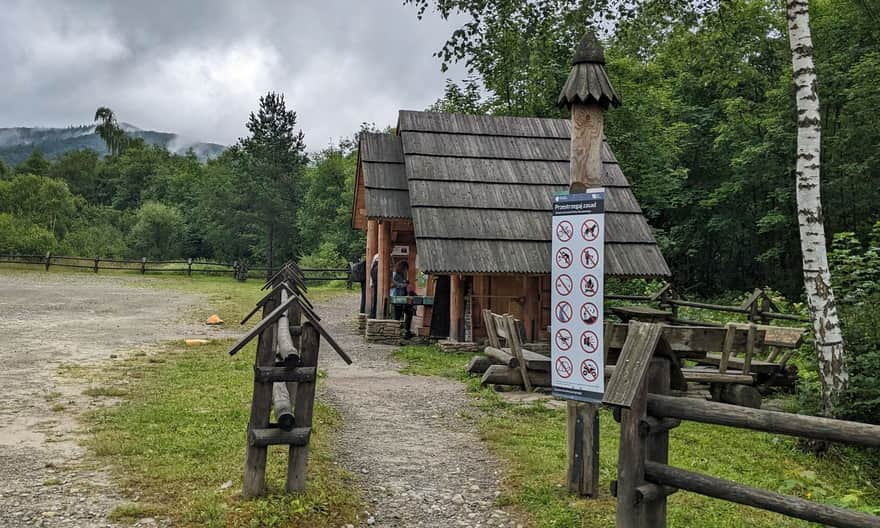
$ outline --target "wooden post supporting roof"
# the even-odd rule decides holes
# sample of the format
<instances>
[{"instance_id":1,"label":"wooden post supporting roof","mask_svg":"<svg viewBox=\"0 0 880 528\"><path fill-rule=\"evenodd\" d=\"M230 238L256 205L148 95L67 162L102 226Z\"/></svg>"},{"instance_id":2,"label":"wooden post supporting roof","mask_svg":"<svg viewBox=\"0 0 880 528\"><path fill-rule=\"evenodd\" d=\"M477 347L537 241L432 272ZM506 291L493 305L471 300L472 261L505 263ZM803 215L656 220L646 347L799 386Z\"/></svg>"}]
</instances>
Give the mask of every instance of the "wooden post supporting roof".
<instances>
[{"instance_id":1,"label":"wooden post supporting roof","mask_svg":"<svg viewBox=\"0 0 880 528\"><path fill-rule=\"evenodd\" d=\"M378 252L379 256L377 286L378 290L377 295L377 308L376 319L386 319L386 314L387 298L389 294L390 288L391 256L391 221L380 221L378 225Z\"/></svg>"},{"instance_id":2,"label":"wooden post supporting roof","mask_svg":"<svg viewBox=\"0 0 880 528\"><path fill-rule=\"evenodd\" d=\"M366 248L366 263L367 283L366 300L365 309L367 314L371 313L372 309L372 293L376 286L372 284L372 279L370 275L373 259L378 250L378 227L376 219L369 219L367 223Z\"/></svg>"},{"instance_id":3,"label":"wooden post supporting roof","mask_svg":"<svg viewBox=\"0 0 880 528\"><path fill-rule=\"evenodd\" d=\"M539 332L540 320L540 308L539 304L540 284L540 277L534 276L529 276L524 279L524 297L525 301L523 309L523 315L522 319L526 334L527 339L531 341L537 341Z\"/></svg>"},{"instance_id":4,"label":"wooden post supporting roof","mask_svg":"<svg viewBox=\"0 0 880 528\"><path fill-rule=\"evenodd\" d=\"M570 189L572 193L582 192L589 188L602 186L603 174L602 150L604 135L604 111L611 105L618 106L620 101L605 72L604 51L594 33L589 30L583 37L573 57L571 71L559 97L558 104L571 110ZM571 411L567 415L569 436L575 439L568 442L569 488L580 494L594 497L598 480L599 436L596 404L583 404L570 407Z\"/></svg>"},{"instance_id":5,"label":"wooden post supporting roof","mask_svg":"<svg viewBox=\"0 0 880 528\"><path fill-rule=\"evenodd\" d=\"M463 334L464 312L464 282L461 276L453 273L450 277L450 340L461 341Z\"/></svg>"}]
</instances>

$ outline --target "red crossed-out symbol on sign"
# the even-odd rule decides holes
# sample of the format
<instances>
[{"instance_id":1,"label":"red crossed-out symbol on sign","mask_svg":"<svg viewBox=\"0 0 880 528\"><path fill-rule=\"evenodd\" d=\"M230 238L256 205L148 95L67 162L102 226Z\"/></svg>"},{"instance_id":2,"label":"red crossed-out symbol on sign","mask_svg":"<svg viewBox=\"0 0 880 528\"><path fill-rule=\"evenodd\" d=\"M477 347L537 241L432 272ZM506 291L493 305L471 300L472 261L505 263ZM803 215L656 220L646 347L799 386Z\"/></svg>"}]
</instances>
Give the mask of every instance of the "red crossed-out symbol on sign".
<instances>
[{"instance_id":1,"label":"red crossed-out symbol on sign","mask_svg":"<svg viewBox=\"0 0 880 528\"><path fill-rule=\"evenodd\" d=\"M589 359L585 359L581 364L581 374L584 379L588 382L593 382L598 379L599 371L598 366L595 361Z\"/></svg>"},{"instance_id":2,"label":"red crossed-out symbol on sign","mask_svg":"<svg viewBox=\"0 0 880 528\"><path fill-rule=\"evenodd\" d=\"M595 268L598 264L599 257L598 252L595 248L591 247L587 247L582 250L581 256L581 262L584 267L588 269Z\"/></svg>"},{"instance_id":3,"label":"red crossed-out symbol on sign","mask_svg":"<svg viewBox=\"0 0 880 528\"><path fill-rule=\"evenodd\" d=\"M562 378L569 378L573 371L573 366L571 360L565 356L561 356L556 359L555 366L556 371L558 375Z\"/></svg>"},{"instance_id":4,"label":"red crossed-out symbol on sign","mask_svg":"<svg viewBox=\"0 0 880 528\"><path fill-rule=\"evenodd\" d=\"M564 328L557 331L555 337L555 341L560 350L568 350L571 348L573 339L571 333L566 329Z\"/></svg>"},{"instance_id":5,"label":"red crossed-out symbol on sign","mask_svg":"<svg viewBox=\"0 0 880 528\"><path fill-rule=\"evenodd\" d=\"M594 241L598 238L599 234L599 225L594 219L588 219L583 222L581 229L581 233L584 240L589 242Z\"/></svg>"},{"instance_id":6,"label":"red crossed-out symbol on sign","mask_svg":"<svg viewBox=\"0 0 880 528\"><path fill-rule=\"evenodd\" d=\"M556 279L555 284L555 288L557 293L562 296L566 296L570 294L573 288L573 280L569 275L565 274L560 274Z\"/></svg>"},{"instance_id":7,"label":"red crossed-out symbol on sign","mask_svg":"<svg viewBox=\"0 0 880 528\"><path fill-rule=\"evenodd\" d=\"M572 318L573 312L572 306L566 301L562 301L557 304L555 312L557 318L560 322L565 323L569 322Z\"/></svg>"},{"instance_id":8,"label":"red crossed-out symbol on sign","mask_svg":"<svg viewBox=\"0 0 880 528\"><path fill-rule=\"evenodd\" d=\"M582 304L580 315L583 322L587 324L594 324L598 320L599 314L598 307L594 304L590 302Z\"/></svg>"},{"instance_id":9,"label":"red crossed-out symbol on sign","mask_svg":"<svg viewBox=\"0 0 880 528\"><path fill-rule=\"evenodd\" d=\"M571 240L573 236L574 232L574 228L570 222L566 221L562 221L557 225L556 230L556 234L558 239L562 242L567 242Z\"/></svg>"},{"instance_id":10,"label":"red crossed-out symbol on sign","mask_svg":"<svg viewBox=\"0 0 880 528\"><path fill-rule=\"evenodd\" d=\"M570 249L566 247L562 247L557 251L556 255L556 259L557 265L561 268L567 268L571 266L573 259L572 253Z\"/></svg>"},{"instance_id":11,"label":"red crossed-out symbol on sign","mask_svg":"<svg viewBox=\"0 0 880 528\"><path fill-rule=\"evenodd\" d=\"M598 348L599 344L598 336L592 331L587 330L581 334L580 345L584 352L590 354L595 353Z\"/></svg>"},{"instance_id":12,"label":"red crossed-out symbol on sign","mask_svg":"<svg viewBox=\"0 0 880 528\"><path fill-rule=\"evenodd\" d=\"M580 287L583 294L588 297L593 297L597 293L599 284L595 276L589 274L584 276L583 276L580 283Z\"/></svg>"}]
</instances>

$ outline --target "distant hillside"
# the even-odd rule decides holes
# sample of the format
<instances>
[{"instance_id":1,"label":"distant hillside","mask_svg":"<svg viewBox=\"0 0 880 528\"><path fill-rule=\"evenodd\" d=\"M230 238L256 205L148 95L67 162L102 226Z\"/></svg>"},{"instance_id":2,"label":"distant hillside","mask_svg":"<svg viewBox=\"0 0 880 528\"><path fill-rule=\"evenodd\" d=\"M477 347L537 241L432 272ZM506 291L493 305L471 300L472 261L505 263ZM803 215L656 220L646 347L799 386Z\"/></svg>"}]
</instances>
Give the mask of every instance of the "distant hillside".
<instances>
[{"instance_id":1,"label":"distant hillside","mask_svg":"<svg viewBox=\"0 0 880 528\"><path fill-rule=\"evenodd\" d=\"M85 148L92 149L102 155L107 155L107 149L103 140L96 134L92 125L64 128L28 128L24 127L0 128L0 157L7 165L14 166L28 157L35 149L39 149L48 158L54 158L68 151ZM201 161L216 157L224 151L226 147L218 144L189 141L176 134L171 133L143 130L131 125L124 123L120 125L129 135L142 138L148 144L161 146L174 153L184 154L191 148Z\"/></svg>"}]
</instances>

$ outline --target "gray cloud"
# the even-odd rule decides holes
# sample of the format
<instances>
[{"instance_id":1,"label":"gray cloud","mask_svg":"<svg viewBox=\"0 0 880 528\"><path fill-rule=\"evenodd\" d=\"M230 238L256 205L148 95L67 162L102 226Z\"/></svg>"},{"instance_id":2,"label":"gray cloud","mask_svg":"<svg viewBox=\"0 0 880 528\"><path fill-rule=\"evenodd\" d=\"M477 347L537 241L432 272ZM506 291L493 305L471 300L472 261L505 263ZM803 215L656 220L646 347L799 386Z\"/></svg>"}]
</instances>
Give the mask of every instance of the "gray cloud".
<instances>
[{"instance_id":1,"label":"gray cloud","mask_svg":"<svg viewBox=\"0 0 880 528\"><path fill-rule=\"evenodd\" d=\"M270 90L282 92L298 115L310 149L315 150L355 131L361 122L374 122L380 126L394 124L398 108L425 108L441 94L445 77L462 77L462 68L443 74L432 55L458 24L430 16L418 22L414 9L398 0L319 0L253 1L249 0L53 1L4 1L0 15L0 126L62 126L89 122L97 106L110 106L122 120L144 128L176 132L193 139L230 144L243 135L248 112L256 108L258 97Z\"/></svg>"}]
</instances>

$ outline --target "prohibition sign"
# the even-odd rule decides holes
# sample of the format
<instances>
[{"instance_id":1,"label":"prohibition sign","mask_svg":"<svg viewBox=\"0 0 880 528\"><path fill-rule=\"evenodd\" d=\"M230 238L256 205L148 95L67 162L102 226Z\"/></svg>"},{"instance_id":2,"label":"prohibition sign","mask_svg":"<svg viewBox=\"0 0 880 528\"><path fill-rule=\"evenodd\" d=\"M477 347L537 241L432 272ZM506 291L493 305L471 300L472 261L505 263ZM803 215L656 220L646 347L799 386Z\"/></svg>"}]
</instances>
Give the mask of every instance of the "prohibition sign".
<instances>
[{"instance_id":1,"label":"prohibition sign","mask_svg":"<svg viewBox=\"0 0 880 528\"><path fill-rule=\"evenodd\" d=\"M565 274L560 274L557 278L555 282L555 288L557 293L562 296L566 296L570 294L573 288L573 280L569 275Z\"/></svg>"},{"instance_id":2,"label":"prohibition sign","mask_svg":"<svg viewBox=\"0 0 880 528\"><path fill-rule=\"evenodd\" d=\"M573 339L571 333L567 329L563 328L556 332L555 339L556 344L559 348L561 350L565 351L571 348Z\"/></svg>"},{"instance_id":3,"label":"prohibition sign","mask_svg":"<svg viewBox=\"0 0 880 528\"><path fill-rule=\"evenodd\" d=\"M590 302L587 302L582 305L580 313L581 320L585 323L590 325L595 323L598 319L599 315L599 311L596 305Z\"/></svg>"},{"instance_id":4,"label":"prohibition sign","mask_svg":"<svg viewBox=\"0 0 880 528\"><path fill-rule=\"evenodd\" d=\"M586 381L591 383L596 381L599 375L599 371L598 366L593 360L587 359L581 363L581 367L580 371L582 376Z\"/></svg>"},{"instance_id":5,"label":"prohibition sign","mask_svg":"<svg viewBox=\"0 0 880 528\"><path fill-rule=\"evenodd\" d=\"M598 251L595 248L587 246L589 247L584 248L581 254L581 262L584 267L588 269L592 269L596 267L598 263L599 259Z\"/></svg>"},{"instance_id":6,"label":"prohibition sign","mask_svg":"<svg viewBox=\"0 0 880 528\"><path fill-rule=\"evenodd\" d=\"M570 267L572 263L573 259L572 253L570 249L566 247L562 247L557 251L556 256L556 262L559 267L564 269Z\"/></svg>"},{"instance_id":7,"label":"prohibition sign","mask_svg":"<svg viewBox=\"0 0 880 528\"><path fill-rule=\"evenodd\" d=\"M594 241L598 238L599 234L599 225L595 220L591 219L586 219L583 223L581 227L581 232L582 236L585 241L590 242Z\"/></svg>"},{"instance_id":8,"label":"prohibition sign","mask_svg":"<svg viewBox=\"0 0 880 528\"><path fill-rule=\"evenodd\" d=\"M598 336L592 331L588 330L581 334L580 343L581 348L587 353L590 354L595 353L598 348L599 344Z\"/></svg>"},{"instance_id":9,"label":"prohibition sign","mask_svg":"<svg viewBox=\"0 0 880 528\"><path fill-rule=\"evenodd\" d=\"M570 222L566 221L562 221L557 225L556 230L556 234L558 239L562 242L567 242L571 240L573 236L574 232L574 228Z\"/></svg>"},{"instance_id":10,"label":"prohibition sign","mask_svg":"<svg viewBox=\"0 0 880 528\"><path fill-rule=\"evenodd\" d=\"M556 318L562 323L566 323L570 321L573 314L573 310L571 305L566 301L562 301L557 304L555 311Z\"/></svg>"},{"instance_id":11,"label":"prohibition sign","mask_svg":"<svg viewBox=\"0 0 880 528\"><path fill-rule=\"evenodd\" d=\"M598 289L598 282L595 276L589 274L582 277L580 284L581 291L585 296L589 297L593 297L597 293Z\"/></svg>"},{"instance_id":12,"label":"prohibition sign","mask_svg":"<svg viewBox=\"0 0 880 528\"><path fill-rule=\"evenodd\" d=\"M573 366L571 360L566 356L561 356L556 360L555 365L556 373L562 378L566 379L570 377L573 371Z\"/></svg>"}]
</instances>

